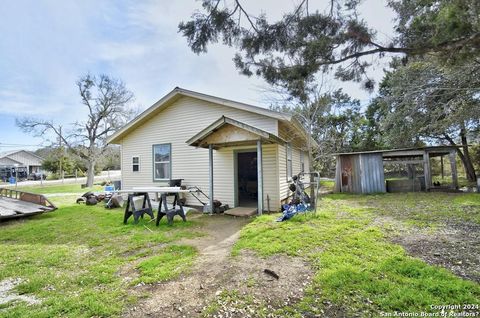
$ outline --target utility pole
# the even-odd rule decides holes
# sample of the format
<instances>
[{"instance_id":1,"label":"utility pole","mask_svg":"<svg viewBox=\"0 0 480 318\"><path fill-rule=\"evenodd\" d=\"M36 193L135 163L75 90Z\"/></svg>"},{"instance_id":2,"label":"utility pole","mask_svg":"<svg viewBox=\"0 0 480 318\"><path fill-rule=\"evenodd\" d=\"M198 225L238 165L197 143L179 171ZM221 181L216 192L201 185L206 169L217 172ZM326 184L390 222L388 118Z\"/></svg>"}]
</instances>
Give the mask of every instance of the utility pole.
<instances>
[{"instance_id":1,"label":"utility pole","mask_svg":"<svg viewBox=\"0 0 480 318\"><path fill-rule=\"evenodd\" d=\"M59 130L59 149L61 153L60 157L59 168L60 177L62 181L62 183L64 182L63 175L63 157L62 140L62 128L60 125Z\"/></svg>"},{"instance_id":2,"label":"utility pole","mask_svg":"<svg viewBox=\"0 0 480 318\"><path fill-rule=\"evenodd\" d=\"M17 190L18 180L18 169L19 165L17 164L13 165L15 166L15 190Z\"/></svg>"}]
</instances>

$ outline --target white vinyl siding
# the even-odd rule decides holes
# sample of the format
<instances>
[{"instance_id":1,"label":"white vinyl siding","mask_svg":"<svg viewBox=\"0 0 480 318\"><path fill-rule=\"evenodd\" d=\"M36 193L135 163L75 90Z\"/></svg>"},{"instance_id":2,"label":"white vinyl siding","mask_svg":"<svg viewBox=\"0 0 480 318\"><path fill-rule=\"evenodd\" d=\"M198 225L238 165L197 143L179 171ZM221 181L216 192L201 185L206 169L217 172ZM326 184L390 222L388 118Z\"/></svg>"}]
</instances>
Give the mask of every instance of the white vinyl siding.
<instances>
[{"instance_id":1,"label":"white vinyl siding","mask_svg":"<svg viewBox=\"0 0 480 318\"><path fill-rule=\"evenodd\" d=\"M143 186L160 186L162 182L155 182L152 176L153 167L152 146L156 144L171 143L171 179L183 178L182 184L189 186L198 186L208 195L208 149L196 148L186 144L187 140L219 118L223 115L274 134L278 135L278 123L276 119L250 112L220 105L188 97L181 97L177 101L125 136L121 141L122 149L122 188L127 189ZM228 147L214 151L214 186L215 198L231 206L234 204L234 193L233 189L234 177L234 171L233 150L227 151ZM142 161L141 172L132 174L130 165L132 155L141 157ZM276 145L264 145L264 162L266 167L267 158L274 155ZM264 189L264 197L272 192L270 204L272 208L274 200L273 188L268 191ZM187 195L187 204L200 205L193 197ZM268 183L276 183L272 187L278 188L278 182L271 180L264 180L264 187L268 187ZM269 174L275 175L276 171L272 173L264 168L264 179Z\"/></svg>"},{"instance_id":2,"label":"white vinyl siding","mask_svg":"<svg viewBox=\"0 0 480 318\"><path fill-rule=\"evenodd\" d=\"M302 151L300 151L300 170L301 172L305 172L305 159L304 161L305 153Z\"/></svg>"},{"instance_id":3,"label":"white vinyl siding","mask_svg":"<svg viewBox=\"0 0 480 318\"><path fill-rule=\"evenodd\" d=\"M263 158L263 195L264 201L263 206L266 211L268 207L267 197L269 199L270 211L280 211L280 205L279 186L278 181L279 177L278 170L278 144L272 144L270 145L263 145L262 150Z\"/></svg>"},{"instance_id":4,"label":"white vinyl siding","mask_svg":"<svg viewBox=\"0 0 480 318\"><path fill-rule=\"evenodd\" d=\"M282 145L278 145L278 159L279 189L280 199L282 200L286 198L288 194L287 170L286 168L287 164L286 159L286 146Z\"/></svg>"},{"instance_id":5,"label":"white vinyl siding","mask_svg":"<svg viewBox=\"0 0 480 318\"><path fill-rule=\"evenodd\" d=\"M283 123L279 123L279 137L287 141L292 147L292 159L291 163L292 167L292 175L295 175L302 171L301 157L300 152L304 151L303 158L304 164L304 172L309 172L309 162L308 155L304 150L306 149L305 141L291 125L287 125ZM278 145L279 171L279 191L281 200L285 200L289 194L287 172L287 146Z\"/></svg>"},{"instance_id":6,"label":"white vinyl siding","mask_svg":"<svg viewBox=\"0 0 480 318\"><path fill-rule=\"evenodd\" d=\"M287 155L286 163L286 167L287 171L286 173L287 177L287 181L291 179L293 175L292 176L293 171L292 160L292 146L289 144L287 144L286 147L286 157Z\"/></svg>"},{"instance_id":7,"label":"white vinyl siding","mask_svg":"<svg viewBox=\"0 0 480 318\"><path fill-rule=\"evenodd\" d=\"M278 151L279 167L278 171L279 175L279 188L280 200L285 200L290 193L288 189L287 167L287 146L278 145ZM302 166L300 160L302 150L292 147L292 175L295 175L301 172L301 168ZM305 152L303 156L304 161L305 173L309 172L309 165L308 156Z\"/></svg>"}]
</instances>

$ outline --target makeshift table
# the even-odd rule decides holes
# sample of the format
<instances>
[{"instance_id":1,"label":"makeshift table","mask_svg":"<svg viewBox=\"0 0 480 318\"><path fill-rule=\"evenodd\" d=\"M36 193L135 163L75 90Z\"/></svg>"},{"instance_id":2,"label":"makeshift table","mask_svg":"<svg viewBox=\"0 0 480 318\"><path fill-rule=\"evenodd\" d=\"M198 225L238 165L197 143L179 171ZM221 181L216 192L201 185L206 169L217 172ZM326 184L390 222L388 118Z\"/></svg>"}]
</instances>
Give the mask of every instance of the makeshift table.
<instances>
[{"instance_id":1,"label":"makeshift table","mask_svg":"<svg viewBox=\"0 0 480 318\"><path fill-rule=\"evenodd\" d=\"M161 219L166 216L170 226L173 222L174 215L179 215L186 222L186 217L184 211L182 202L179 196L180 193L188 193L197 192L197 189L182 189L179 187L136 187L131 190L120 190L115 192L120 193L129 193L128 196L127 206L125 212L124 222L125 224L130 216L133 215L136 223L138 222L139 217L143 217L145 213L151 216L152 220L154 218L152 206L147 193L153 193L160 194L160 198L157 215L156 224L158 226ZM143 204L141 210L134 206L133 197L143 196L144 198ZM167 196L174 196L173 207L172 209L168 209L167 202ZM176 208L177 204L179 208Z\"/></svg>"}]
</instances>

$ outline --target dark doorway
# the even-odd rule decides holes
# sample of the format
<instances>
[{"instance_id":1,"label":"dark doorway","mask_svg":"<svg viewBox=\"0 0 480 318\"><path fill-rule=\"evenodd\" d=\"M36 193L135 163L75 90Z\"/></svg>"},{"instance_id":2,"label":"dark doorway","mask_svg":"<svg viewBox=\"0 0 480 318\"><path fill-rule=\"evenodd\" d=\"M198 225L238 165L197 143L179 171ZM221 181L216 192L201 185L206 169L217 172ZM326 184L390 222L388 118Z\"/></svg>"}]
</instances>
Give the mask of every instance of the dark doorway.
<instances>
[{"instance_id":1,"label":"dark doorway","mask_svg":"<svg viewBox=\"0 0 480 318\"><path fill-rule=\"evenodd\" d=\"M241 152L237 153L237 186L238 206L245 207L251 207L257 205L258 177L257 172L257 151L253 152Z\"/></svg>"}]
</instances>

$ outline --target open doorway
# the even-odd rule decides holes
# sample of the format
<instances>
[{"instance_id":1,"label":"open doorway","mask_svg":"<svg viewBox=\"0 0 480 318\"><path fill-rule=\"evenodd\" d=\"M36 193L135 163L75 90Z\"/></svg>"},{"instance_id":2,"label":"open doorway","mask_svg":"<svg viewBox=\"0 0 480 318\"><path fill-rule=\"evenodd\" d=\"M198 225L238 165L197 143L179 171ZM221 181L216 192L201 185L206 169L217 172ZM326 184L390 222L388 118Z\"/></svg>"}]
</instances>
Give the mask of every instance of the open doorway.
<instances>
[{"instance_id":1,"label":"open doorway","mask_svg":"<svg viewBox=\"0 0 480 318\"><path fill-rule=\"evenodd\" d=\"M236 188L238 206L245 207L253 207L257 205L258 186L257 163L257 151L251 152L238 152L236 155L236 164L237 190Z\"/></svg>"}]
</instances>

